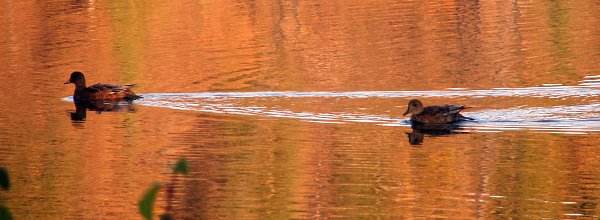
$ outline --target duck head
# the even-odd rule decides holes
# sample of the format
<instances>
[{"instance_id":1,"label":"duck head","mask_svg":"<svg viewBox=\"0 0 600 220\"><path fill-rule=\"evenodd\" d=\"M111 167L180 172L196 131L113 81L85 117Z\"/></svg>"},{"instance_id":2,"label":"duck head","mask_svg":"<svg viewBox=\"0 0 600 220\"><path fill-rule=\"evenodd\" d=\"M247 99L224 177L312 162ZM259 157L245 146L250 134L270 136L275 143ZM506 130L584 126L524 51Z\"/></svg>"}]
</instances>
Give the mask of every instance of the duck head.
<instances>
[{"instance_id":1,"label":"duck head","mask_svg":"<svg viewBox=\"0 0 600 220\"><path fill-rule=\"evenodd\" d=\"M424 109L422 102L416 99L413 99L409 101L407 111L403 114L404 116L410 113L412 113L412 115L414 115L422 113Z\"/></svg>"},{"instance_id":2,"label":"duck head","mask_svg":"<svg viewBox=\"0 0 600 220\"><path fill-rule=\"evenodd\" d=\"M76 88L85 88L86 85L85 80L83 73L76 71L77 72L73 72L70 77L69 80L66 81L65 84L69 84L72 83L76 85Z\"/></svg>"}]
</instances>

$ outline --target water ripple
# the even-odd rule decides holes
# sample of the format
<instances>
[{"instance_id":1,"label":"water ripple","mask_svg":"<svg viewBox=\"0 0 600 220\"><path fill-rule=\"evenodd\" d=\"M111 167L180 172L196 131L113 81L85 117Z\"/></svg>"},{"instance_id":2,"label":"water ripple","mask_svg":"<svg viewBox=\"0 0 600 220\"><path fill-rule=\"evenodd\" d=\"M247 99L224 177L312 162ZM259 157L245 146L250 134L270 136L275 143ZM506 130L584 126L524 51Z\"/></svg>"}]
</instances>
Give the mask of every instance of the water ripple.
<instances>
[{"instance_id":1,"label":"water ripple","mask_svg":"<svg viewBox=\"0 0 600 220\"><path fill-rule=\"evenodd\" d=\"M462 88L453 88L445 90L429 91L366 91L344 92L228 92L182 93L158 93L142 94L144 98L136 102L141 105L212 113L272 117L277 118L290 118L317 123L372 123L384 126L411 126L407 117L381 114L362 113L369 108L360 108L361 112L330 112L323 113L283 109L278 105L269 107L263 106L251 106L229 103L233 99L262 98L355 98L395 98L418 97L469 97L473 98L506 96L507 97L532 97L559 98L596 97L600 95L600 76L588 76L577 86L566 86L559 84L544 84L537 87L515 88L496 88L484 90L470 90ZM595 103L579 105L565 105L545 107L526 107L522 106L503 109L486 109L463 113L478 120L471 122L463 122L461 126L465 132L492 132L510 130L533 130L542 132L555 133L583 134L589 132L600 132L600 104Z\"/></svg>"},{"instance_id":2,"label":"water ripple","mask_svg":"<svg viewBox=\"0 0 600 220\"><path fill-rule=\"evenodd\" d=\"M182 99L189 98L249 98L272 97L301 98L333 98L337 97L352 98L390 98L413 97L516 97L568 97L572 96L585 97L596 97L600 95L600 80L582 80L577 86L565 86L561 84L544 84L540 86L520 88L499 88L476 90L469 90L462 88L453 88L446 90L420 91L364 91L342 92L308 92L288 91L274 92L276 91L258 92L217 92L195 93L153 93L145 94L144 97L152 99L157 98L178 98Z\"/></svg>"},{"instance_id":3,"label":"water ripple","mask_svg":"<svg viewBox=\"0 0 600 220\"><path fill-rule=\"evenodd\" d=\"M566 86L559 84L545 84L538 87L516 88L496 88L485 90L470 90L462 88L454 88L446 90L430 91L368 91L346 92L218 92L196 93L159 93L145 94L139 104L150 106L215 113L262 116L281 118L290 118L319 123L373 123L384 126L410 126L409 122L403 117L388 115L347 112L322 113L302 111L298 112L278 107L248 106L220 102L224 100L252 98L389 98L416 97L454 97L461 96L474 98L503 96L512 97L539 97L554 98L597 97L600 93L600 82L590 79L595 77L588 77L576 86ZM533 130L542 132L578 134L600 131L600 104L587 104L583 105L540 107L517 107L505 109L488 109L464 113L470 117L476 118L478 121L462 123L463 131L488 132L511 130Z\"/></svg>"},{"instance_id":4,"label":"water ripple","mask_svg":"<svg viewBox=\"0 0 600 220\"><path fill-rule=\"evenodd\" d=\"M464 114L478 119L474 122L465 122L461 124L465 131L473 131L484 132L488 131L519 130L525 129L549 132L576 132L580 133L591 132L600 132L600 104L592 104L588 105L543 107L519 108L473 111ZM283 118L291 118L320 123L373 123L385 126L402 126L407 127L411 124L403 117L395 117L387 115L375 115L337 112L333 113L296 112L288 110L279 110L253 106L236 106L228 104L202 103L204 104L176 101L157 101L150 99L146 99L138 104L182 110L241 115L250 115Z\"/></svg>"}]
</instances>

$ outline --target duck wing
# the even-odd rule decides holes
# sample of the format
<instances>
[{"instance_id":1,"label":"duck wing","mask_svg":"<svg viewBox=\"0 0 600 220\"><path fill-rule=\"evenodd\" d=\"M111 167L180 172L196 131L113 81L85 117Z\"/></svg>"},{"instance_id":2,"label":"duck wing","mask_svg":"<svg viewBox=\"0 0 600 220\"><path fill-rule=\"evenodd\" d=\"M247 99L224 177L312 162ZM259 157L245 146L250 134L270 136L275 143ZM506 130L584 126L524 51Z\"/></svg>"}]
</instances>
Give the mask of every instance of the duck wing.
<instances>
[{"instance_id":1,"label":"duck wing","mask_svg":"<svg viewBox=\"0 0 600 220\"><path fill-rule=\"evenodd\" d=\"M459 117L463 116L459 113L462 109L470 108L466 106L459 106L448 104L449 105L435 106L429 106L425 107L423 112L422 115L436 116L447 117Z\"/></svg>"},{"instance_id":2,"label":"duck wing","mask_svg":"<svg viewBox=\"0 0 600 220\"><path fill-rule=\"evenodd\" d=\"M464 120L470 120L474 121L476 119L468 117L464 116L461 114L459 112L464 109L470 108L471 107L464 106L446 105L443 106L443 110L444 109L452 115L459 121ZM448 115L447 113L443 115Z\"/></svg>"},{"instance_id":3,"label":"duck wing","mask_svg":"<svg viewBox=\"0 0 600 220\"><path fill-rule=\"evenodd\" d=\"M444 105L442 106L429 106L425 107L423 113L421 114L431 115L442 116L458 114L461 110L467 108L464 106Z\"/></svg>"},{"instance_id":4,"label":"duck wing","mask_svg":"<svg viewBox=\"0 0 600 220\"><path fill-rule=\"evenodd\" d=\"M92 92L106 91L109 92L114 93L125 92L130 91L130 87L131 88L135 85L133 84L120 85L118 84L103 84L97 83L99 84L95 84L87 88Z\"/></svg>"},{"instance_id":5,"label":"duck wing","mask_svg":"<svg viewBox=\"0 0 600 220\"><path fill-rule=\"evenodd\" d=\"M411 120L419 123L430 124L439 124L452 123L463 120L468 119L472 119L462 116L459 112L462 110L469 107L462 106L448 105L444 105L440 106L428 106L424 108L422 113L415 115L411 115Z\"/></svg>"},{"instance_id":6,"label":"duck wing","mask_svg":"<svg viewBox=\"0 0 600 220\"><path fill-rule=\"evenodd\" d=\"M442 108L447 109L445 110L452 114L456 114L460 112L460 111L464 109L468 108L470 107L462 106L457 106L449 104L448 105L440 106Z\"/></svg>"}]
</instances>

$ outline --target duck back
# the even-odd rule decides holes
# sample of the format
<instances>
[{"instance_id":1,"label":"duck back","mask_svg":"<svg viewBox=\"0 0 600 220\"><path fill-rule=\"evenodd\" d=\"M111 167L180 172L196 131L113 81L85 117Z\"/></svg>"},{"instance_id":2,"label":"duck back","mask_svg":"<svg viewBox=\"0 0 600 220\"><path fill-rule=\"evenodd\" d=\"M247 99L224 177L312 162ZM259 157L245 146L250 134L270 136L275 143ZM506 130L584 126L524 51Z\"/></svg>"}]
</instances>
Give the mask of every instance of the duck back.
<instances>
[{"instance_id":1,"label":"duck back","mask_svg":"<svg viewBox=\"0 0 600 220\"><path fill-rule=\"evenodd\" d=\"M141 98L141 96L136 95L130 88L135 85L126 85L104 84L95 84L80 91L75 91L74 98L80 100L133 100Z\"/></svg>"},{"instance_id":2,"label":"duck back","mask_svg":"<svg viewBox=\"0 0 600 220\"><path fill-rule=\"evenodd\" d=\"M420 114L413 114L411 117L411 121L418 123L429 124L440 124L453 123L467 119L459 113L461 110L467 108L464 106L445 105L441 106L426 106Z\"/></svg>"}]
</instances>

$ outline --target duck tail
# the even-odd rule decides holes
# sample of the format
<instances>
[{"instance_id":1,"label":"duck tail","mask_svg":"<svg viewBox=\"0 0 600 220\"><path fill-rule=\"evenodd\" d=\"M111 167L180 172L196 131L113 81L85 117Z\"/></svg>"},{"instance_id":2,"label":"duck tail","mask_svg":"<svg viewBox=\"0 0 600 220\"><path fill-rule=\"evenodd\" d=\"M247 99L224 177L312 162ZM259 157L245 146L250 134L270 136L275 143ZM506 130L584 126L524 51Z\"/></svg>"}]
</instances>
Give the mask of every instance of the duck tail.
<instances>
[{"instance_id":1,"label":"duck tail","mask_svg":"<svg viewBox=\"0 0 600 220\"><path fill-rule=\"evenodd\" d=\"M139 99L144 97L137 95L133 93L129 93L131 94L127 94L125 97L126 100L134 100Z\"/></svg>"},{"instance_id":2,"label":"duck tail","mask_svg":"<svg viewBox=\"0 0 600 220\"><path fill-rule=\"evenodd\" d=\"M476 120L476 119L469 117L468 117L461 115L461 120L477 121Z\"/></svg>"}]
</instances>

